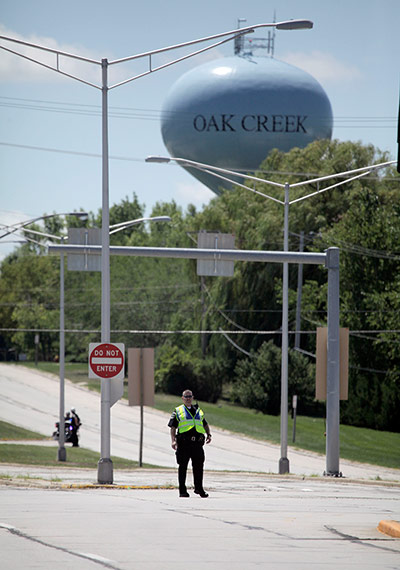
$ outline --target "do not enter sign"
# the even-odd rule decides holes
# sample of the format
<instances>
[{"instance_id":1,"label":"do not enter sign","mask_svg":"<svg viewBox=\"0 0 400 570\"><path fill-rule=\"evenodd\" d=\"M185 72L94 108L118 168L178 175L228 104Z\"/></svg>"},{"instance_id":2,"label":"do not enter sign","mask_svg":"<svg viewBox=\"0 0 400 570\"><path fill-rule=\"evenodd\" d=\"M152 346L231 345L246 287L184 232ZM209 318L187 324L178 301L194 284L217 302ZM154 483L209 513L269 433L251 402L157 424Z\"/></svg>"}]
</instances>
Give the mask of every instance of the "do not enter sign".
<instances>
[{"instance_id":1,"label":"do not enter sign","mask_svg":"<svg viewBox=\"0 0 400 570\"><path fill-rule=\"evenodd\" d=\"M89 343L89 378L112 378L123 379L124 377L124 343L118 343L114 344L108 343Z\"/></svg>"}]
</instances>

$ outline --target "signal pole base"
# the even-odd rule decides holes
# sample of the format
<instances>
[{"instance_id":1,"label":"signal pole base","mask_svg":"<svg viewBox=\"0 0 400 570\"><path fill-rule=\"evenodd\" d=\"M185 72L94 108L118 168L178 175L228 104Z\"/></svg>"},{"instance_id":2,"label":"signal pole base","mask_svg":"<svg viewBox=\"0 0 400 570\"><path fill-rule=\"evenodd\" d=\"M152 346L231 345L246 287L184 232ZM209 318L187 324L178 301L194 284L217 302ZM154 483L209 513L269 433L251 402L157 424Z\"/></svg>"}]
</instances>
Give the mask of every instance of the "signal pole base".
<instances>
[{"instance_id":1,"label":"signal pole base","mask_svg":"<svg viewBox=\"0 0 400 570\"><path fill-rule=\"evenodd\" d=\"M57 456L57 460L60 461L65 462L66 460L66 451L65 447L59 447L58 450Z\"/></svg>"},{"instance_id":2,"label":"signal pole base","mask_svg":"<svg viewBox=\"0 0 400 570\"><path fill-rule=\"evenodd\" d=\"M286 474L290 472L289 469L289 462L288 458L280 458L279 463L279 474Z\"/></svg>"},{"instance_id":3,"label":"signal pole base","mask_svg":"<svg viewBox=\"0 0 400 570\"><path fill-rule=\"evenodd\" d=\"M339 478L343 477L342 472L336 471L324 471L323 474L323 476L331 477L335 477Z\"/></svg>"},{"instance_id":4,"label":"signal pole base","mask_svg":"<svg viewBox=\"0 0 400 570\"><path fill-rule=\"evenodd\" d=\"M98 465L98 484L113 484L113 464L111 459L107 458L100 458Z\"/></svg>"}]
</instances>

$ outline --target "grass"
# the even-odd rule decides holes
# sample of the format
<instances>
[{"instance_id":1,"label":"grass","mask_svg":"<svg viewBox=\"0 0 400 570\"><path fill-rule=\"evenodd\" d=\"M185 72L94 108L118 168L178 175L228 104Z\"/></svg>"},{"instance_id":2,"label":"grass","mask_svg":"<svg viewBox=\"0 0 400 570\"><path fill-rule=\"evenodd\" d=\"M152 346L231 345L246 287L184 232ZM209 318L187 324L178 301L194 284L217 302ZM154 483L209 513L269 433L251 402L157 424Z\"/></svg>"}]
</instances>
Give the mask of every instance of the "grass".
<instances>
[{"instance_id":1,"label":"grass","mask_svg":"<svg viewBox=\"0 0 400 570\"><path fill-rule=\"evenodd\" d=\"M67 461L63 462L58 461L57 456L58 447L56 445L51 447L19 443L2 443L0 446L0 463L14 463L18 464L66 467L96 468L99 458L99 454L93 451L83 448L73 448L66 445L66 451ZM23 441L28 440L32 440L49 439L37 433L15 426L6 422L0 421L0 440L5 441L10 439ZM114 467L118 469L130 469L138 467L139 462L117 457L111 457ZM149 464L144 464L144 467L155 467Z\"/></svg>"},{"instance_id":2,"label":"grass","mask_svg":"<svg viewBox=\"0 0 400 570\"><path fill-rule=\"evenodd\" d=\"M340 457L350 460L378 465L390 468L400 468L400 434L350 426L340 425ZM210 425L226 429L260 440L269 441L276 444L280 443L280 417L267 415L253 410L224 402L216 404L205 403L201 406ZM295 443L292 443L293 431L293 421L289 416L288 427L288 447L307 450L322 454L326 454L325 419L301 416L297 416L296 425ZM163 394L156 394L156 408L165 411L172 411L175 406L180 404L180 398Z\"/></svg>"},{"instance_id":3,"label":"grass","mask_svg":"<svg viewBox=\"0 0 400 570\"><path fill-rule=\"evenodd\" d=\"M96 468L99 460L99 454L93 451L82 448L68 448L66 453L67 457L67 461L63 462L58 461L57 456L57 447L34 446L27 444L1 444L0 449L0 463L9 463L31 465L41 465L63 467ZM138 462L128 460L116 457L112 457L113 465L115 469L132 469L138 467ZM149 467L149 465L144 466Z\"/></svg>"},{"instance_id":4,"label":"grass","mask_svg":"<svg viewBox=\"0 0 400 570\"><path fill-rule=\"evenodd\" d=\"M400 433L385 432L369 429L340 425L340 457L350 460L378 465L390 468L400 468ZM278 444L280 440L280 417L267 415L223 401L216 404L202 403L202 407L210 425L248 436L253 438ZM289 417L288 432L288 446L325 454L326 439L325 434L325 419L297 416L295 443L292 443L293 420ZM66 363L65 376L73 382L82 383L93 389L100 390L100 383L96 381L89 382L87 364ZM155 394L155 408L169 413L181 402L179 397L162 394ZM58 375L58 363L39 363L38 368ZM34 363L23 363L31 367L35 368Z\"/></svg>"},{"instance_id":5,"label":"grass","mask_svg":"<svg viewBox=\"0 0 400 570\"><path fill-rule=\"evenodd\" d=\"M48 439L47 437L38 433L30 431L25 429L3 421L0 421L0 440L43 440Z\"/></svg>"}]
</instances>

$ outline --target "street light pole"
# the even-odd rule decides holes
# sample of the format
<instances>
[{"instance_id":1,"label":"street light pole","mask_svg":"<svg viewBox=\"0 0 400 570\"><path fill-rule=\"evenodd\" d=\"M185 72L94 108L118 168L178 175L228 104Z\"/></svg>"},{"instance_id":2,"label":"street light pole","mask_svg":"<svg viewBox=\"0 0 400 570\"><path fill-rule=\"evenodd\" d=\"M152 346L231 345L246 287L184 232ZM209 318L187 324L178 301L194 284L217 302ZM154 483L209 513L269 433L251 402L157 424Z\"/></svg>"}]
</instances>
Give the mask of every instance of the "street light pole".
<instances>
[{"instance_id":1,"label":"street light pole","mask_svg":"<svg viewBox=\"0 0 400 570\"><path fill-rule=\"evenodd\" d=\"M65 303L64 284L64 254L62 250L60 257L60 305L59 326L60 330L59 335L59 427L59 442L57 454L58 461L66 462L65 435L65 422L64 418L65 404L65 312L64 307ZM6 232L1 237L21 231L44 237L61 240L61 244L64 244L64 237L57 236L35 230L27 229L27 226L37 221L59 216L76 216L82 218L87 216L87 212L70 212L68 213L55 213L34 218L24 222L17 223L12 226L8 226ZM31 239L24 235L24 240L40 245L40 243Z\"/></svg>"},{"instance_id":2,"label":"street light pole","mask_svg":"<svg viewBox=\"0 0 400 570\"><path fill-rule=\"evenodd\" d=\"M102 245L101 268L102 281L101 310L101 343L110 343L110 264L109 241L109 155L108 132L108 61L105 57L102 61ZM110 450L111 422L111 385L109 379L101 379L101 455L98 464L98 483L113 483L113 467Z\"/></svg>"},{"instance_id":3,"label":"street light pole","mask_svg":"<svg viewBox=\"0 0 400 570\"><path fill-rule=\"evenodd\" d=\"M382 168L394 165L397 161L390 161L292 184L287 183L283 184L261 178L179 157L148 156L145 162L154 163L168 163L172 161L182 165L198 169L230 183L233 187L237 186L278 203L284 206L284 251L289 251L289 205L296 203L365 176ZM327 371L328 381L331 391L327 396L327 417L331 426L327 433L326 447L327 451L327 465L326 474L333 475L339 475L339 427L340 417L339 400L336 396L339 390L339 344L336 345L336 329L331 325L331 334L328 329L328 336L335 347L329 350ZM282 307L282 343L281 366L281 456L278 467L280 474L289 473L289 461L287 457L288 413L288 269L288 264L283 260ZM334 270L330 285L332 291L331 300L336 299L337 306L331 307L331 312L336 316L330 321L339 323L339 302L338 298L339 276L339 255L338 251L329 257L330 262ZM333 179L344 176L345 179L294 200L290 201L290 189ZM278 187L284 190L284 201L275 198L238 182L236 178Z\"/></svg>"},{"instance_id":4,"label":"street light pole","mask_svg":"<svg viewBox=\"0 0 400 570\"><path fill-rule=\"evenodd\" d=\"M328 270L328 324L327 361L327 400L326 408L327 412L326 421L326 471L323 473L328 476L341 476L339 469L340 439L339 437L340 419L340 366L337 364L340 363L340 328L339 319L340 315L339 298L339 249L335 248L330 248L327 252L327 259L326 266Z\"/></svg>"},{"instance_id":5,"label":"street light pole","mask_svg":"<svg viewBox=\"0 0 400 570\"><path fill-rule=\"evenodd\" d=\"M59 361L59 377L60 381L59 390L59 436L58 461L66 461L65 436L65 421L64 417L65 407L65 312L65 300L64 255L64 251L61 249L60 258L60 312ZM126 221L109 226L108 236L116 232L124 230L129 227L146 221L171 221L170 216L155 216ZM107 455L102 455L101 458L106 458L106 460L101 461L101 472L109 476L112 468L112 461L107 460ZM63 246L64 244L64 238L34 230L25 229L22 231L53 239L60 239ZM104 454L110 453L106 438L103 447L103 440L101 443ZM87 216L85 212L69 213L68 215ZM110 391L110 385L105 386L104 394L107 396ZM111 393L109 394L109 403L111 399ZM60 214L52 214L53 217ZM108 411L110 408L110 404L108 404Z\"/></svg>"},{"instance_id":6,"label":"street light pole","mask_svg":"<svg viewBox=\"0 0 400 570\"><path fill-rule=\"evenodd\" d=\"M60 312L59 321L60 325L59 342L59 412L59 434L58 461L66 462L65 436L65 423L64 419L65 403L65 321L64 304L64 255L63 251L60 255ZM64 239L63 237L60 244L64 244Z\"/></svg>"},{"instance_id":7,"label":"street light pole","mask_svg":"<svg viewBox=\"0 0 400 570\"><path fill-rule=\"evenodd\" d=\"M288 350L289 346L288 337L288 288L289 266L287 262L283 262L283 269L282 298L282 344L281 367L281 422L280 426L281 436L281 456L279 462L279 474L289 473L289 460L287 456L288 424ZM285 194L284 201L284 251L289 252L289 184L286 182L284 190Z\"/></svg>"}]
</instances>

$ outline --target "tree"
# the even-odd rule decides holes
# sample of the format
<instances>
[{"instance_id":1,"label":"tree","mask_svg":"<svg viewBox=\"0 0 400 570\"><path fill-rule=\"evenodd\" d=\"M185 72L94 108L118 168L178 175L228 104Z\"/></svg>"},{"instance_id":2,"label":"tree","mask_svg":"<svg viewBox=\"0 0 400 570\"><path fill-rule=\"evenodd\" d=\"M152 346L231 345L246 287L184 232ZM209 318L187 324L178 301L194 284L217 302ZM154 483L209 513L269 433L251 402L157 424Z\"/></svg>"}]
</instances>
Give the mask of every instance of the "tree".
<instances>
[{"instance_id":1,"label":"tree","mask_svg":"<svg viewBox=\"0 0 400 570\"><path fill-rule=\"evenodd\" d=\"M58 315L58 296L55 292L55 272L54 259L42 256L31 256L29 248L23 247L18 254L12 254L4 260L1 267L0 294L1 301L0 310L0 319L4 328L17 329L53 329L58 327L57 319ZM3 333L7 348L13 347L17 352L26 352L31 359L34 354L34 341L35 331L11 331ZM49 359L55 355L54 348L55 335L49 332L42 332L40 336L40 345L42 358Z\"/></svg>"},{"instance_id":2,"label":"tree","mask_svg":"<svg viewBox=\"0 0 400 570\"><path fill-rule=\"evenodd\" d=\"M231 382L235 376L235 398L277 411L280 389L276 383L280 373L282 266L278 264L236 262L233 277L197 277L195 260L184 260L111 257L111 328L122 332L114 333L112 340L124 342L128 346L154 346L162 375L161 386L167 387L180 370L212 399L220 392L220 382ZM400 430L397 412L399 401L399 349L398 338L400 306L398 185L400 178L393 170L387 169L378 175L366 177L292 205L290 209L290 250L298 250L298 233L305 232L305 251L322 251L332 245L341 249L341 325L350 327L350 400L341 406L343 422L383 429ZM239 188L219 195L199 212L191 205L184 213L175 202L156 204L151 215L169 215L173 222L141 225L112 235L112 244L196 247L195 241L198 230L211 230L235 234L237 248L255 250L283 250L283 206ZM24 246L2 263L0 278L0 316L4 328L27 328L31 322L57 327L59 278L57 261L32 262L32 252L39 253L41 247ZM387 157L372 147L350 142L316 141L304 149L292 149L289 153L271 152L260 168L258 175L267 179L292 183L326 174L338 173L384 161ZM98 340L98 334L83 331L100 330L101 276L95 273L65 272L66 328L82 331L66 336L67 359L86 359L88 340ZM304 267L301 329L310 332L301 336L303 350L315 352L315 327L326 325L326 269L308 265ZM291 389L303 390L299 405L303 402L308 413L318 413L320 408L314 406L308 375L312 367L305 357L289 351L294 371L289 379ZM110 208L111 224L143 216L144 208L134 196ZM289 328L293 330L296 304L297 272L294 266L289 267ZM220 334L208 334L205 353L201 344L201 334L183 334L184 330L221 332L235 330L234 344ZM292 190L291 200L318 188ZM282 199L282 189L270 187L267 194ZM90 215L88 225L101 224L100 214ZM22 333L16 338L21 347L32 341ZM52 352L59 344L55 334L49 336ZM27 296L33 309L24 313ZM265 193L266 186L256 183L256 189ZM11 343L13 333L5 333L6 342ZM303 379L300 386L291 386L298 377ZM243 351L251 353L253 358L243 357ZM39 282L45 289L45 297L38 286ZM152 331L139 335L138 330Z\"/></svg>"},{"instance_id":3,"label":"tree","mask_svg":"<svg viewBox=\"0 0 400 570\"><path fill-rule=\"evenodd\" d=\"M271 341L263 343L257 352L252 352L250 357L240 359L235 368L235 378L232 390L231 398L245 406L255 409L267 414L279 415L280 411L281 350ZM303 414L315 413L321 410L321 406L316 403L314 399L315 390L314 367L303 355L295 351L289 351L289 397L288 406L292 396L296 394L298 398L298 411Z\"/></svg>"},{"instance_id":4,"label":"tree","mask_svg":"<svg viewBox=\"0 0 400 570\"><path fill-rule=\"evenodd\" d=\"M350 366L349 401L342 404L342 421L355 425L400 431L398 409L400 402L400 346L394 332L400 330L400 280L399 276L400 258L398 251L400 240L400 205L392 202L391 191L383 182L380 189L365 187L352 194L350 207L335 226L321 235L321 245L338 245L341 249L341 326L348 326L352 332L350 339ZM368 333L375 330L388 332Z\"/></svg>"},{"instance_id":5,"label":"tree","mask_svg":"<svg viewBox=\"0 0 400 570\"><path fill-rule=\"evenodd\" d=\"M197 399L214 402L221 396L222 384L221 363L213 359L205 359L197 358L176 346L166 343L161 349L158 358L156 374L155 378L156 382L156 390L175 395L181 395L185 389L191 389Z\"/></svg>"}]
</instances>

